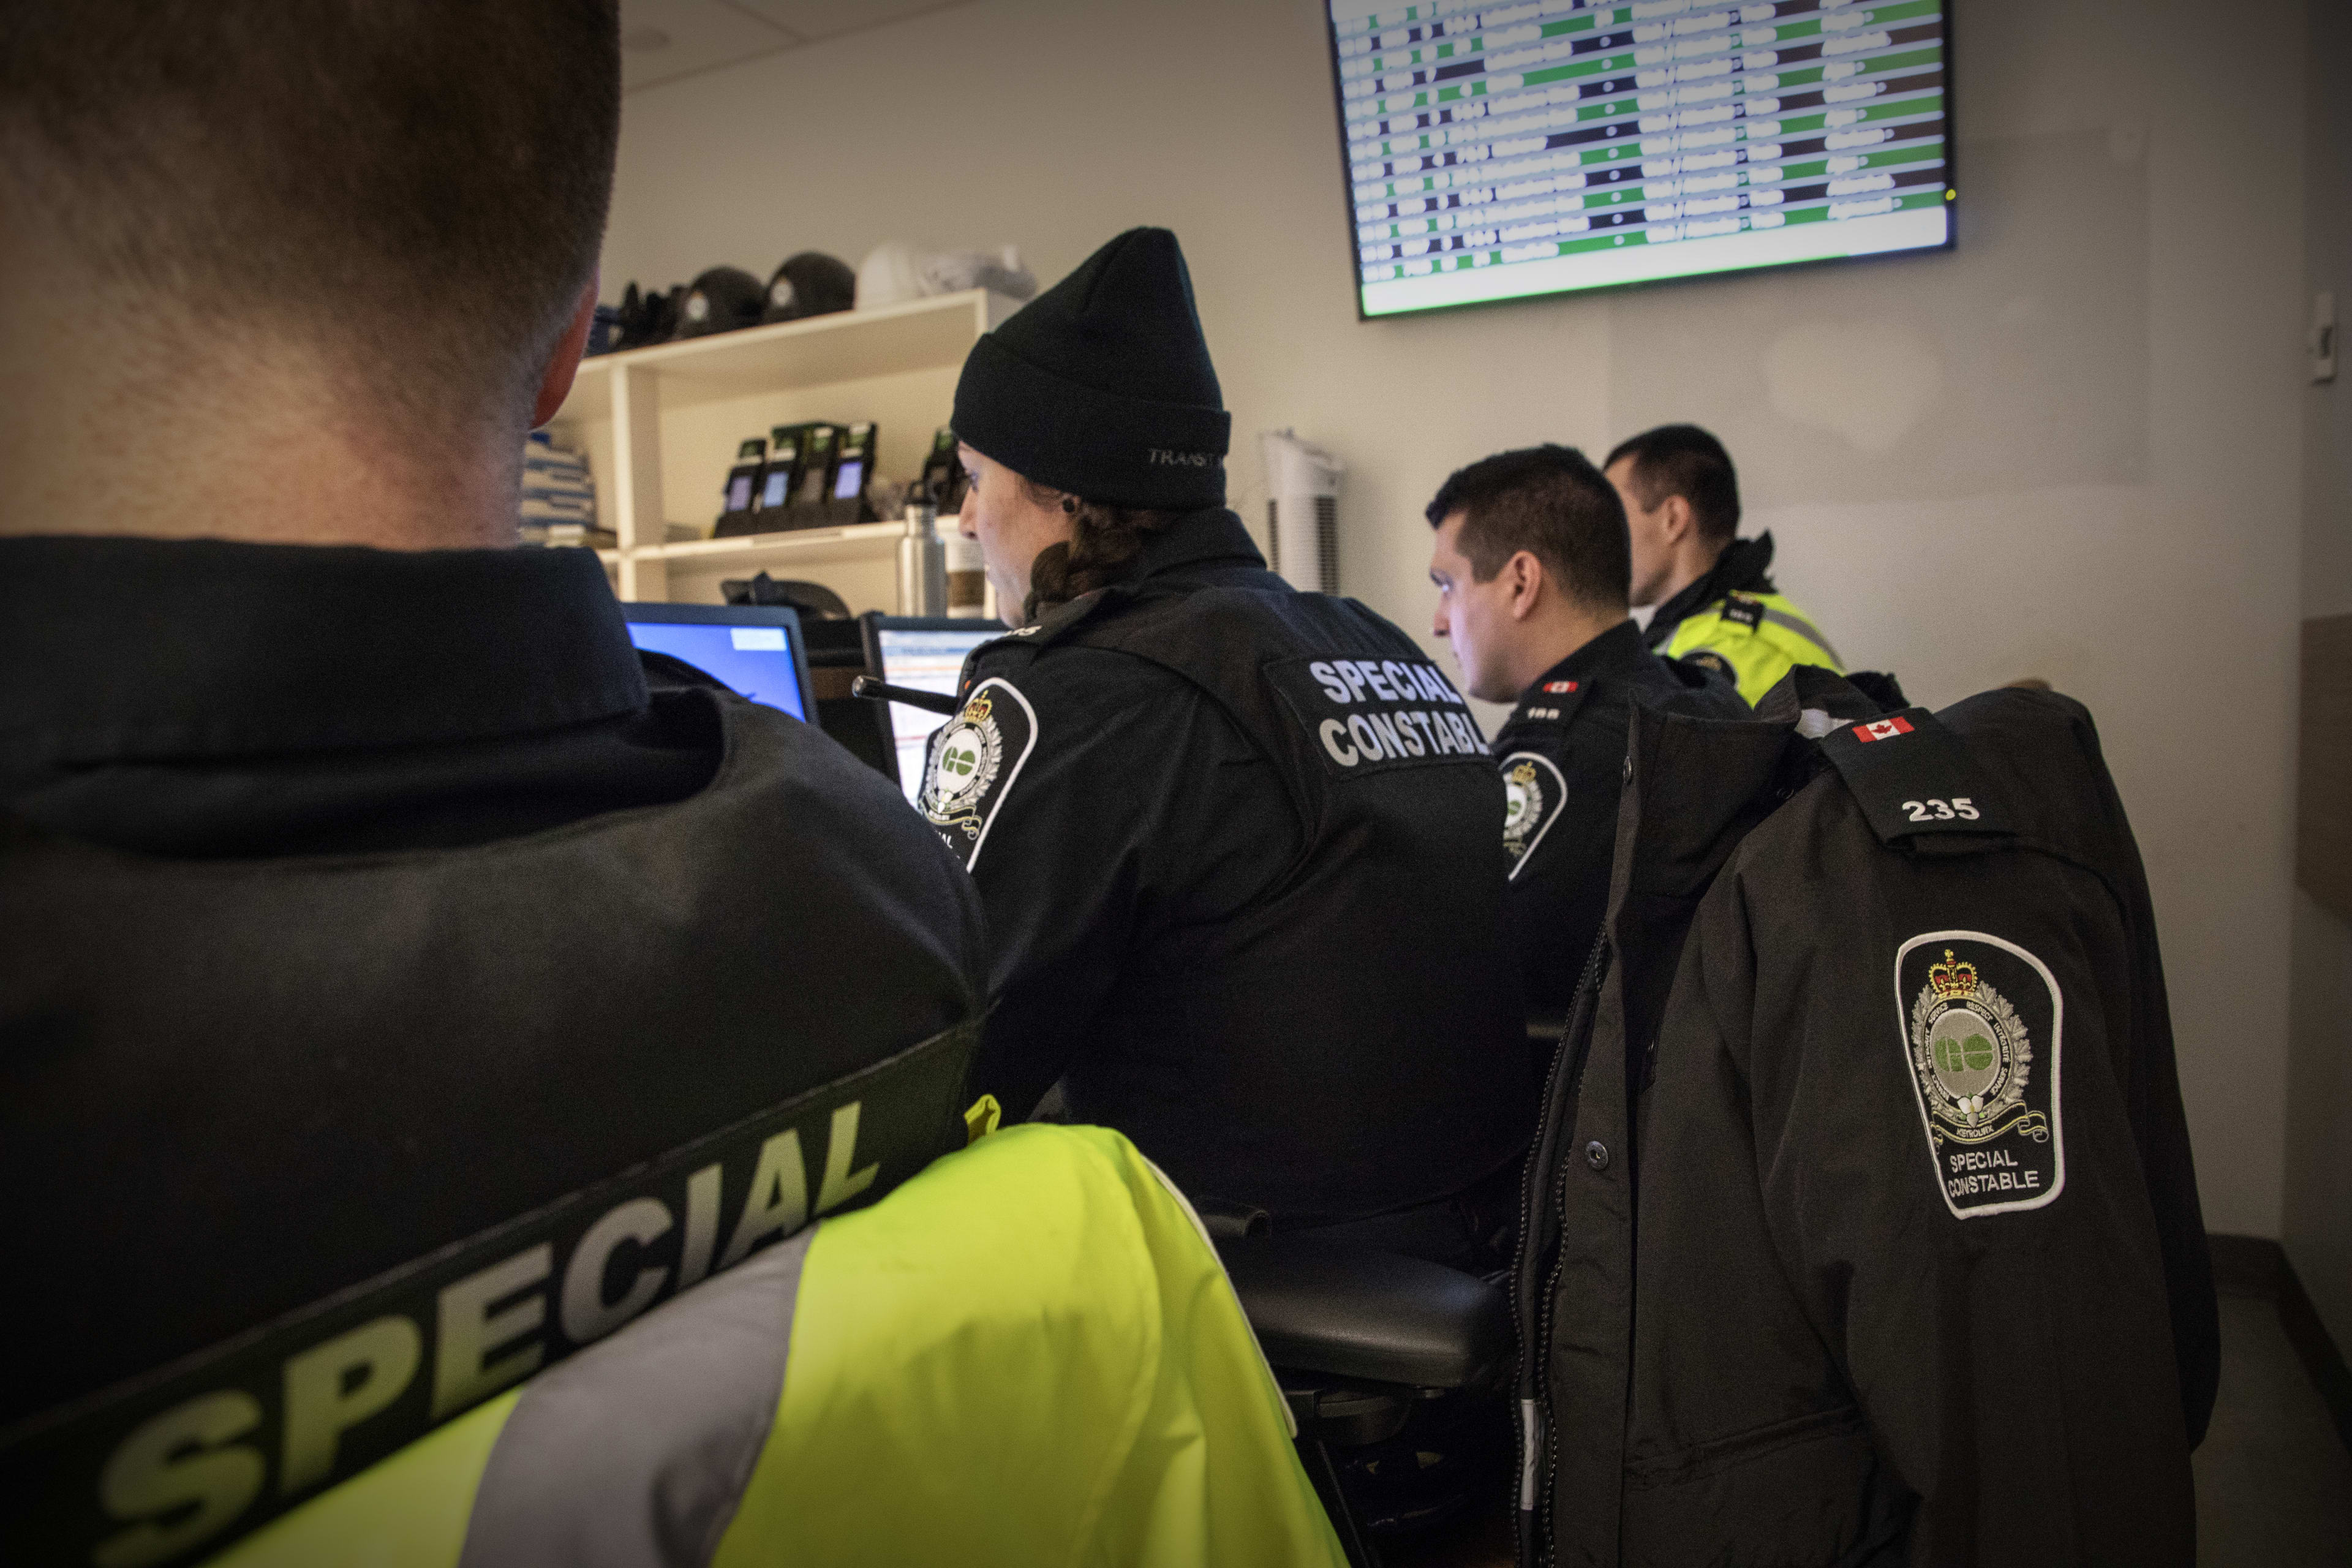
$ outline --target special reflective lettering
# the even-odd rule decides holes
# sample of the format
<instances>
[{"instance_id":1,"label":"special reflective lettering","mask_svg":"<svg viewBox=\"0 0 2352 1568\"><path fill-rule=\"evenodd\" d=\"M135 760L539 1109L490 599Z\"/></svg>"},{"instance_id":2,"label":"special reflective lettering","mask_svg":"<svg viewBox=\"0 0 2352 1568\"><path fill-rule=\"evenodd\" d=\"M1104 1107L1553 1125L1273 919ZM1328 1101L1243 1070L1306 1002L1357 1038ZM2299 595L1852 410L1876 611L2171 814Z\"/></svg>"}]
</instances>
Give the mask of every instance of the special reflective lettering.
<instances>
[{"instance_id":1,"label":"special reflective lettering","mask_svg":"<svg viewBox=\"0 0 2352 1568\"><path fill-rule=\"evenodd\" d=\"M1308 672L1334 703L1344 704L1350 700L1348 685L1337 673L1330 663L1326 661L1316 661L1307 666Z\"/></svg>"},{"instance_id":2,"label":"special reflective lettering","mask_svg":"<svg viewBox=\"0 0 2352 1568\"><path fill-rule=\"evenodd\" d=\"M680 1292L701 1281L708 1274L717 1243L722 1195L722 1167L715 1163L697 1170L688 1180L687 1218L677 1286Z\"/></svg>"},{"instance_id":3,"label":"special reflective lettering","mask_svg":"<svg viewBox=\"0 0 2352 1568\"><path fill-rule=\"evenodd\" d=\"M1348 721L1349 731L1357 747L1366 760L1382 760L1385 754L1381 749L1377 732L1362 715L1352 715Z\"/></svg>"},{"instance_id":4,"label":"special reflective lettering","mask_svg":"<svg viewBox=\"0 0 2352 1568\"><path fill-rule=\"evenodd\" d=\"M1359 754L1354 748L1347 744L1347 731L1345 726L1336 720L1325 720L1318 725L1318 734L1328 753L1342 767L1352 767L1359 762Z\"/></svg>"},{"instance_id":5,"label":"special reflective lettering","mask_svg":"<svg viewBox=\"0 0 2352 1568\"><path fill-rule=\"evenodd\" d=\"M1351 692L1351 700L1361 700L1368 684L1363 673L1364 667L1360 661L1335 661L1335 668L1346 681Z\"/></svg>"},{"instance_id":6,"label":"special reflective lettering","mask_svg":"<svg viewBox=\"0 0 2352 1568\"><path fill-rule=\"evenodd\" d=\"M1388 682L1381 664L1367 660L1360 664L1366 681L1375 695L1384 701L1394 701L1402 695Z\"/></svg>"},{"instance_id":7,"label":"special reflective lettering","mask_svg":"<svg viewBox=\"0 0 2352 1568\"><path fill-rule=\"evenodd\" d=\"M585 1345L612 1332L646 1310L660 1293L668 1275L667 1268L643 1268L618 1300L606 1301L604 1292L611 1258L625 1242L642 1247L669 1231L674 1222L668 1206L650 1196L631 1199L604 1215L583 1235L566 1268L560 1296L560 1320L564 1336L575 1345Z\"/></svg>"},{"instance_id":8,"label":"special reflective lettering","mask_svg":"<svg viewBox=\"0 0 2352 1568\"><path fill-rule=\"evenodd\" d=\"M243 1390L223 1390L200 1396L166 1410L140 1426L113 1450L100 1476L100 1500L110 1518L137 1523L99 1542L90 1558L96 1568L142 1568L172 1559L229 1526L260 1495L267 1464L257 1448L233 1441L253 1431L263 1419L260 1403Z\"/></svg>"},{"instance_id":9,"label":"special reflective lettering","mask_svg":"<svg viewBox=\"0 0 2352 1568\"><path fill-rule=\"evenodd\" d=\"M493 1361L491 1354L540 1330L546 1318L544 1292L535 1292L500 1311L490 1313L489 1307L545 1280L552 1268L552 1245L543 1242L443 1289L438 1295L432 1415L436 1422L536 1372L543 1358L545 1346L537 1341Z\"/></svg>"},{"instance_id":10,"label":"special reflective lettering","mask_svg":"<svg viewBox=\"0 0 2352 1568\"><path fill-rule=\"evenodd\" d=\"M341 1433L388 1406L410 1385L422 1359L422 1336L415 1323L404 1316L388 1314L287 1359L283 1366L283 1443L279 1490L289 1497L327 1481L334 1472L337 1447Z\"/></svg>"},{"instance_id":11,"label":"special reflective lettering","mask_svg":"<svg viewBox=\"0 0 2352 1568\"><path fill-rule=\"evenodd\" d=\"M832 1112L826 1155L826 1164L815 1209L817 1215L828 1213L870 1187L879 1168L872 1163L858 1171L852 1170L862 1101L852 1101Z\"/></svg>"},{"instance_id":12,"label":"special reflective lettering","mask_svg":"<svg viewBox=\"0 0 2352 1568\"><path fill-rule=\"evenodd\" d=\"M797 1231L807 1222L806 1174L797 1129L790 1129L768 1138L763 1143L740 1218L719 1266L723 1269L740 1262L759 1241L772 1236L786 1236Z\"/></svg>"}]
</instances>

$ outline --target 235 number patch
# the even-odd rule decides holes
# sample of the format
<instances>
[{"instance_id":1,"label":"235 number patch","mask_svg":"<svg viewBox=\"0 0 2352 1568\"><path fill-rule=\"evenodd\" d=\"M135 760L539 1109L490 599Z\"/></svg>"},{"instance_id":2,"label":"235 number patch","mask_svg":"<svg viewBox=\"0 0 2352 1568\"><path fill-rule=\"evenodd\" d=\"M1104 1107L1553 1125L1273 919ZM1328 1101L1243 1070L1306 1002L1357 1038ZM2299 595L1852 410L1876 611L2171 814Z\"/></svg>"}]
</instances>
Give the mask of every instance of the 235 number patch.
<instances>
[{"instance_id":1,"label":"235 number patch","mask_svg":"<svg viewBox=\"0 0 2352 1568\"><path fill-rule=\"evenodd\" d=\"M1957 796L1949 799L1933 798L1923 800L1907 800L1901 803L1909 822L1918 823L1958 819L1972 821L1979 820L1980 814L1969 796Z\"/></svg>"}]
</instances>

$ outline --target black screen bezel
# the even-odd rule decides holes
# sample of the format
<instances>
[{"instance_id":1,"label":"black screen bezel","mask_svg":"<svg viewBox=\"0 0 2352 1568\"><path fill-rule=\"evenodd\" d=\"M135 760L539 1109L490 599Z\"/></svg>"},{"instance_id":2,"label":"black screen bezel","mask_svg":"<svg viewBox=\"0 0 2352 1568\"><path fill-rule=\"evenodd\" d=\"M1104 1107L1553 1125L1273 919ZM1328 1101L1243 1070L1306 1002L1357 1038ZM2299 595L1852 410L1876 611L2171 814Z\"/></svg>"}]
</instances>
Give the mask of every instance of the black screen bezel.
<instances>
[{"instance_id":1,"label":"black screen bezel","mask_svg":"<svg viewBox=\"0 0 2352 1568\"><path fill-rule=\"evenodd\" d=\"M1816 258L1660 278L1626 280L1486 300L1445 302L1371 315L1364 310L1361 255L1357 236L1352 166L1348 152L1344 96L1336 26L1328 0L1317 0L1324 19L1347 250L1349 287L1359 324L1417 319L1443 312L1532 304L1611 294L1622 290L1775 275L1821 267L1900 260L1951 253L1957 249L1959 222L1956 46L1953 15L1956 0L1938 0L1942 5L1946 156L1948 225L1943 244L1857 256Z\"/></svg>"}]
</instances>

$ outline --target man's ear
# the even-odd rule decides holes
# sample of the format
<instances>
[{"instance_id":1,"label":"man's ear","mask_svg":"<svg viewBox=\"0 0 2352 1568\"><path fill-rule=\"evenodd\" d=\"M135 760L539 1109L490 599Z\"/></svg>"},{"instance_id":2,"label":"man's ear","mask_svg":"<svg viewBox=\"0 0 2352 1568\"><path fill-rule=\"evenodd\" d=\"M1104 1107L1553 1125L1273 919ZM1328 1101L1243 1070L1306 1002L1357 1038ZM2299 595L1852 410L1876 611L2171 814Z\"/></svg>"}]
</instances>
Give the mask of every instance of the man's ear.
<instances>
[{"instance_id":1,"label":"man's ear","mask_svg":"<svg viewBox=\"0 0 2352 1568\"><path fill-rule=\"evenodd\" d=\"M1511 596L1510 609L1514 620L1523 620L1534 613L1539 603L1545 584L1545 571L1541 562L1531 551L1519 551L1506 563L1505 571L1508 575Z\"/></svg>"},{"instance_id":2,"label":"man's ear","mask_svg":"<svg viewBox=\"0 0 2352 1568\"><path fill-rule=\"evenodd\" d=\"M544 370L532 413L531 428L541 426L557 413L571 390L593 323L600 289L600 276L593 273L581 293L572 316Z\"/></svg>"},{"instance_id":3,"label":"man's ear","mask_svg":"<svg viewBox=\"0 0 2352 1568\"><path fill-rule=\"evenodd\" d=\"M1695 527L1695 514L1686 497L1677 494L1667 496L1656 510L1661 534L1670 547L1677 545L1685 538L1690 536Z\"/></svg>"}]
</instances>

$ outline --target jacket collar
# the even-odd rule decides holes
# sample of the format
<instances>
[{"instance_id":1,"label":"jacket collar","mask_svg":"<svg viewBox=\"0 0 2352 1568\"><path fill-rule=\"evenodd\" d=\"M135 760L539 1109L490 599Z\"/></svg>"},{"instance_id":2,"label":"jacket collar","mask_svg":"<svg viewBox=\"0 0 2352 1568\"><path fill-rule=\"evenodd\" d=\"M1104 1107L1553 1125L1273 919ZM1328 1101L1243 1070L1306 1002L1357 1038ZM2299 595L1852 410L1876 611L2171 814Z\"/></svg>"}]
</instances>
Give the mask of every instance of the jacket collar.
<instances>
[{"instance_id":1,"label":"jacket collar","mask_svg":"<svg viewBox=\"0 0 2352 1568\"><path fill-rule=\"evenodd\" d=\"M1669 598L1652 617L1644 641L1654 648L1663 644L1675 625L1733 592L1770 593L1776 591L1768 572L1774 554L1774 542L1769 531L1755 539L1735 539L1725 550L1706 574Z\"/></svg>"},{"instance_id":2,"label":"jacket collar","mask_svg":"<svg viewBox=\"0 0 2352 1568\"><path fill-rule=\"evenodd\" d=\"M619 716L647 706L646 688L619 607L592 552L533 548L426 552L109 537L28 536L0 542L0 777L51 767L411 745L495 738Z\"/></svg>"},{"instance_id":3,"label":"jacket collar","mask_svg":"<svg viewBox=\"0 0 2352 1568\"><path fill-rule=\"evenodd\" d=\"M1580 683L1609 675L1620 675L1637 670L1654 660L1643 642L1641 630L1629 619L1591 638L1544 673L1530 689L1539 689L1543 685L1559 680L1575 680Z\"/></svg>"},{"instance_id":4,"label":"jacket collar","mask_svg":"<svg viewBox=\"0 0 2352 1568\"><path fill-rule=\"evenodd\" d=\"M1656 661L1643 643L1642 630L1629 620L1591 638L1526 687L1503 726L1505 732L1541 716L1540 721L1566 724L1596 680L1636 673L1643 666Z\"/></svg>"},{"instance_id":5,"label":"jacket collar","mask_svg":"<svg viewBox=\"0 0 2352 1568\"><path fill-rule=\"evenodd\" d=\"M1214 566L1264 570L1266 563L1239 517L1229 509L1214 508L1181 514L1165 528L1149 536L1121 581L1130 584L1191 568Z\"/></svg>"}]
</instances>

